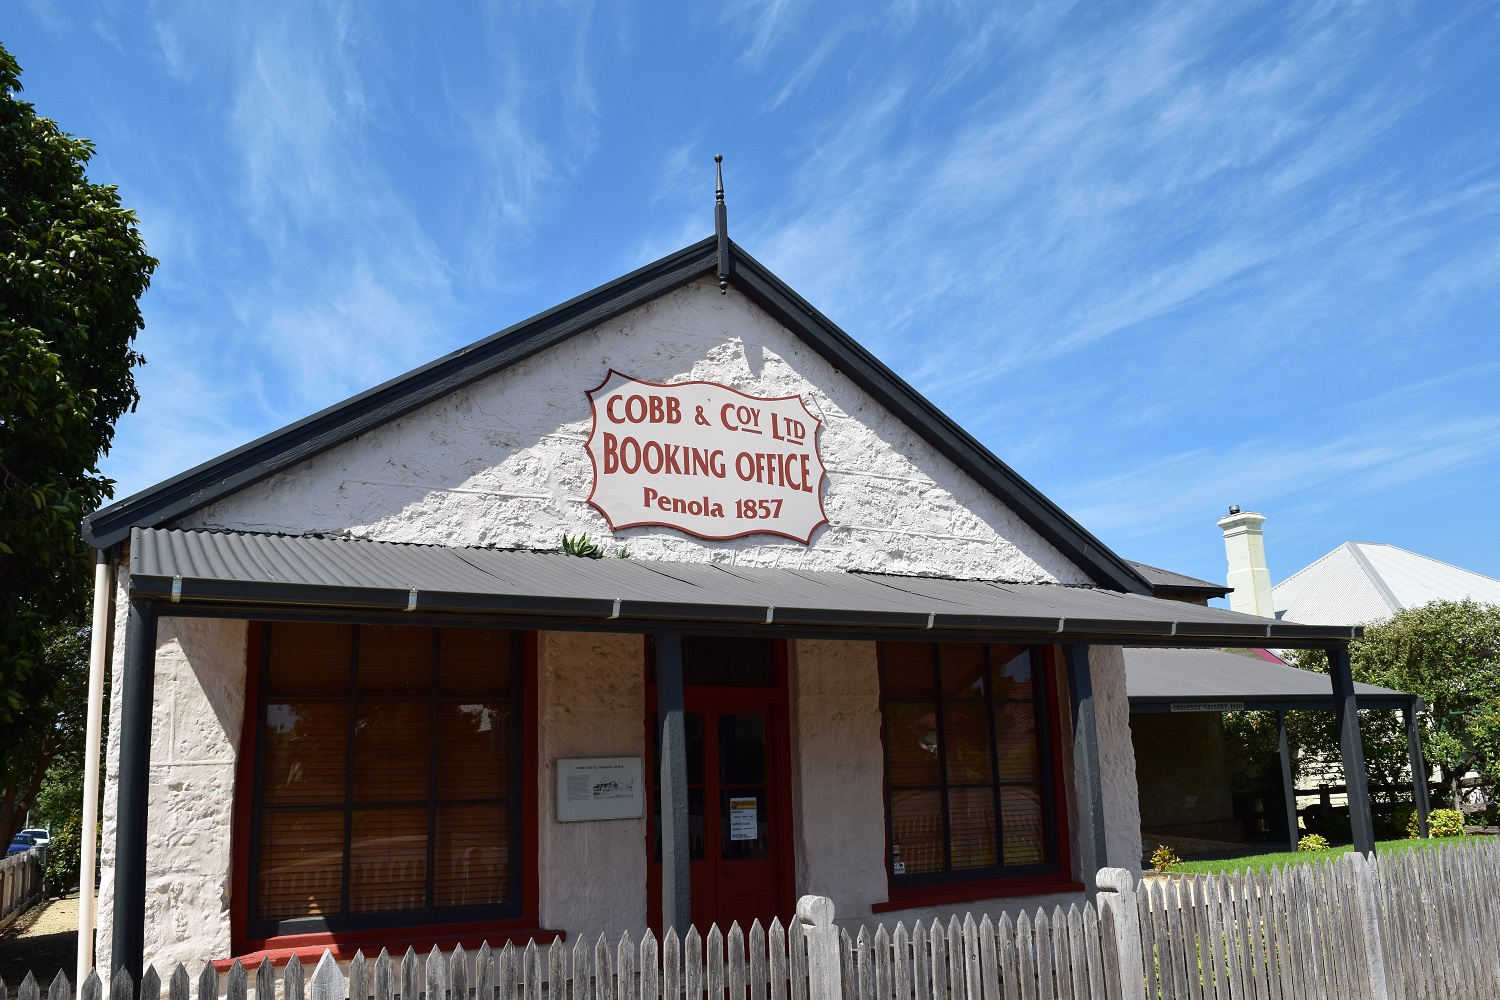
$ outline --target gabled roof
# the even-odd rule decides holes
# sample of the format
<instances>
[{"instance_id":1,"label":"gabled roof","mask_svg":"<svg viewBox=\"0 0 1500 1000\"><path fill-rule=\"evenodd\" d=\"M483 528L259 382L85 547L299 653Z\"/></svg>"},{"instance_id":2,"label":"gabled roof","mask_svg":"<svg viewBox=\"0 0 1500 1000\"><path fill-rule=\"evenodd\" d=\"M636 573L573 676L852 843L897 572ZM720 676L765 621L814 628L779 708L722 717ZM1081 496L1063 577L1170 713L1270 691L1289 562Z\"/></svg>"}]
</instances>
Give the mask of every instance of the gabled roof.
<instances>
[{"instance_id":1,"label":"gabled roof","mask_svg":"<svg viewBox=\"0 0 1500 1000\"><path fill-rule=\"evenodd\" d=\"M312 415L90 515L82 525L85 541L100 548L127 540L132 527L163 527L217 500L549 348L574 335L702 277L719 273L718 238L713 236L448 355ZM984 487L1103 588L1142 594L1151 592L1142 576L750 255L728 241L728 281Z\"/></svg>"},{"instance_id":2,"label":"gabled roof","mask_svg":"<svg viewBox=\"0 0 1500 1000\"><path fill-rule=\"evenodd\" d=\"M1187 596L1198 597L1226 597L1232 588L1209 581L1203 580L1133 561L1127 560L1128 564L1142 576L1151 586L1153 595L1175 597Z\"/></svg>"},{"instance_id":3,"label":"gabled roof","mask_svg":"<svg viewBox=\"0 0 1500 1000\"><path fill-rule=\"evenodd\" d=\"M1371 622L1386 619L1399 611L1434 601L1471 599L1483 603L1500 604L1500 581L1390 544L1349 541L1273 587L1274 606L1279 616L1291 621L1334 620L1356 622Z\"/></svg>"}]
</instances>

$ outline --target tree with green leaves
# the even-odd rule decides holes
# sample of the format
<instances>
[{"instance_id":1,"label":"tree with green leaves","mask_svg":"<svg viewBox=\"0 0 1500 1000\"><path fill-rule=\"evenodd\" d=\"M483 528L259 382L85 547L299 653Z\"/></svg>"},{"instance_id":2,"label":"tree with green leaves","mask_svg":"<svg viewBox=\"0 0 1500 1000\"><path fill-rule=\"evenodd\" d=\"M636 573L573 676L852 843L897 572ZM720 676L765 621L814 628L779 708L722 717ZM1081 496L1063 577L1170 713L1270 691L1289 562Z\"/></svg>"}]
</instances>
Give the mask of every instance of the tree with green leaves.
<instances>
[{"instance_id":1,"label":"tree with green leaves","mask_svg":"<svg viewBox=\"0 0 1500 1000\"><path fill-rule=\"evenodd\" d=\"M1449 789L1454 809L1459 808L1459 780L1471 770L1478 771L1492 788L1500 775L1500 606L1464 601L1439 601L1400 611L1388 620L1366 626L1364 636L1350 644L1351 665L1355 680L1419 695L1428 706L1421 728L1422 747L1427 763L1438 766ZM1297 666L1327 672L1326 656L1319 652L1304 652L1290 657Z\"/></svg>"},{"instance_id":2,"label":"tree with green leaves","mask_svg":"<svg viewBox=\"0 0 1500 1000\"><path fill-rule=\"evenodd\" d=\"M90 182L84 170L94 151L91 142L67 134L20 98L20 67L7 50L0 46L0 761L10 773L15 753L32 751L29 717L55 696L63 680L48 659L59 629L87 619L90 555L80 536L80 520L112 495L112 482L98 471L99 458L109 449L116 420L139 400L132 370L143 361L132 345L142 322L138 302L158 261L146 253L135 215L121 206L116 187Z\"/></svg>"}]
</instances>

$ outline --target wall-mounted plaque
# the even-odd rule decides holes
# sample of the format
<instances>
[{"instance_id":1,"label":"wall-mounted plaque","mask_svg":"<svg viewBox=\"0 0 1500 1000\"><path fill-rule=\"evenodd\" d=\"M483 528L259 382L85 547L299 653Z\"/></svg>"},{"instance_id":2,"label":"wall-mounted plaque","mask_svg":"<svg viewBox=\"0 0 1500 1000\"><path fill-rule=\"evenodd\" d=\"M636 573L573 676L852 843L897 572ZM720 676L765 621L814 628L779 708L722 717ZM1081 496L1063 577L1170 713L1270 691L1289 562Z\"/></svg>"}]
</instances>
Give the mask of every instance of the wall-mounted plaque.
<instances>
[{"instance_id":1,"label":"wall-mounted plaque","mask_svg":"<svg viewBox=\"0 0 1500 1000\"><path fill-rule=\"evenodd\" d=\"M558 759L556 763L557 787L556 816L562 822L642 818L643 812L642 758L638 757L602 757L590 758Z\"/></svg>"},{"instance_id":2,"label":"wall-mounted plaque","mask_svg":"<svg viewBox=\"0 0 1500 1000\"><path fill-rule=\"evenodd\" d=\"M759 533L775 534L807 544L814 530L828 521L822 509L821 488L825 470L818 449L820 421L798 396L759 398L713 382L688 382L665 385L641 381L612 370L600 386L588 392L594 422L586 446L593 465L593 486L588 502L602 513L613 530L645 525L667 526L705 539L724 540Z\"/></svg>"}]
</instances>

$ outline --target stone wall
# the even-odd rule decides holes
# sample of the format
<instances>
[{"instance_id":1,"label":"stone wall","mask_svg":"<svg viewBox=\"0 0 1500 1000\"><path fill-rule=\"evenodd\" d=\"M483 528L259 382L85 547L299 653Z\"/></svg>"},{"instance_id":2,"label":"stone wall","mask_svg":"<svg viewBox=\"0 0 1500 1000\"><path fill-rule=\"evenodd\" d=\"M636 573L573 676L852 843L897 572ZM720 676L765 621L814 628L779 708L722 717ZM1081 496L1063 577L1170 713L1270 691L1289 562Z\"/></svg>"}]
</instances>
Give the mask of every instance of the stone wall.
<instances>
[{"instance_id":1,"label":"stone wall","mask_svg":"<svg viewBox=\"0 0 1500 1000\"><path fill-rule=\"evenodd\" d=\"M1142 832L1148 848L1153 847L1152 836L1237 842L1243 840L1243 826L1235 817L1222 714L1216 713L1134 714L1131 726L1137 769Z\"/></svg>"}]
</instances>

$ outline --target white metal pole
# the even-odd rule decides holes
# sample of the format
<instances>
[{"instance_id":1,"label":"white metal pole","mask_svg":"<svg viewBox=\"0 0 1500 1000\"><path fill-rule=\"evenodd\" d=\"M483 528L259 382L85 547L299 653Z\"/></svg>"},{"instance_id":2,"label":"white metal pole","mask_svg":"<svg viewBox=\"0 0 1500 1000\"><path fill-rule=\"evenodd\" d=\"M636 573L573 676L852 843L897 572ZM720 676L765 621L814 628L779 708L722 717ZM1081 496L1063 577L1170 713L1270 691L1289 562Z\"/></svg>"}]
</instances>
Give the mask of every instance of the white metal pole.
<instances>
[{"instance_id":1,"label":"white metal pole","mask_svg":"<svg viewBox=\"0 0 1500 1000\"><path fill-rule=\"evenodd\" d=\"M84 782L76 977L75 981L80 988L93 964L95 917L95 873L103 690L109 632L113 625L110 614L112 603L113 567L105 550L98 549L96 556L86 741L84 760Z\"/></svg>"}]
</instances>

